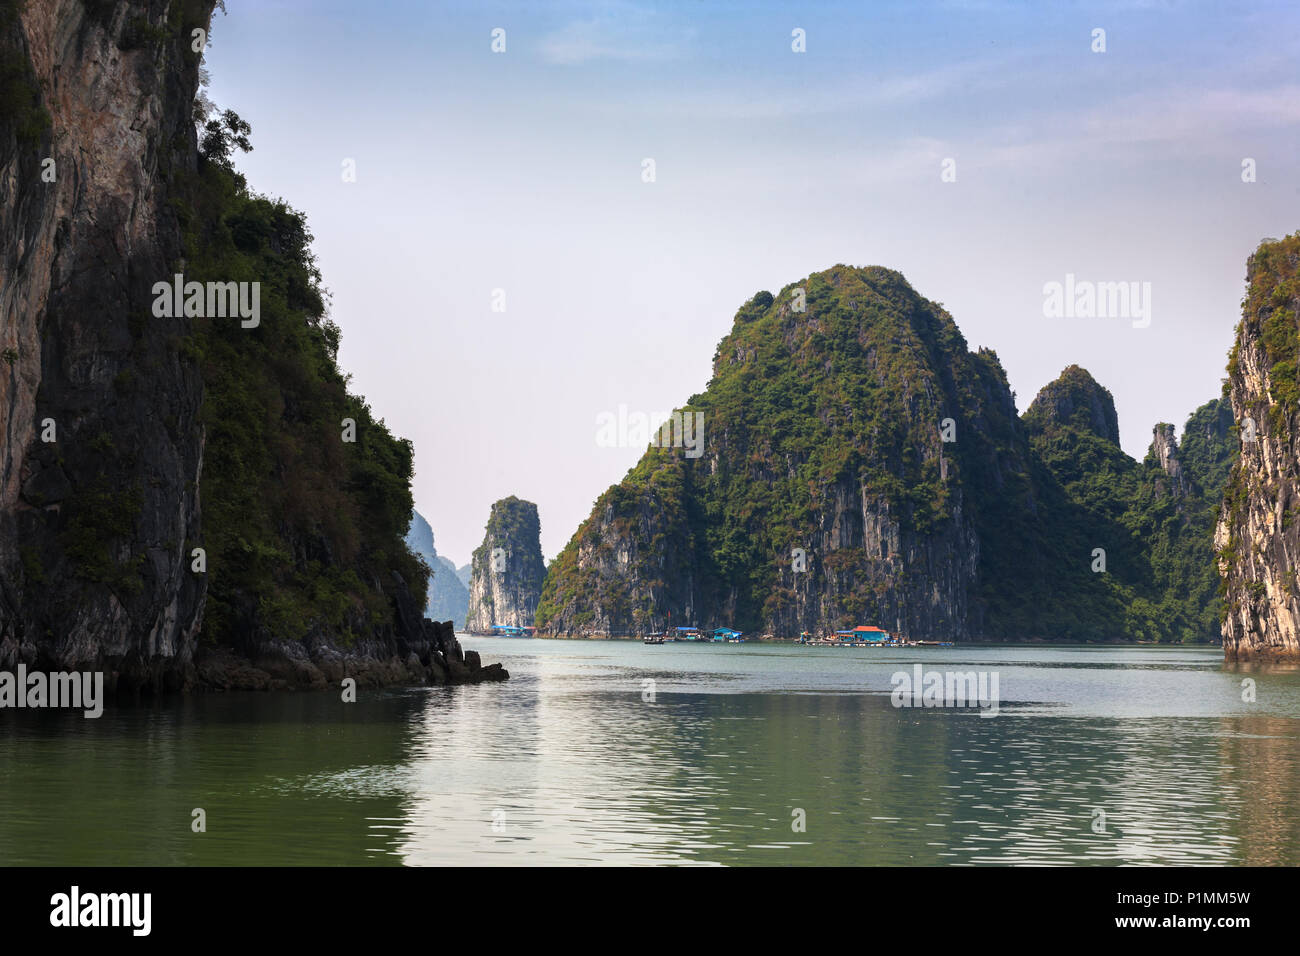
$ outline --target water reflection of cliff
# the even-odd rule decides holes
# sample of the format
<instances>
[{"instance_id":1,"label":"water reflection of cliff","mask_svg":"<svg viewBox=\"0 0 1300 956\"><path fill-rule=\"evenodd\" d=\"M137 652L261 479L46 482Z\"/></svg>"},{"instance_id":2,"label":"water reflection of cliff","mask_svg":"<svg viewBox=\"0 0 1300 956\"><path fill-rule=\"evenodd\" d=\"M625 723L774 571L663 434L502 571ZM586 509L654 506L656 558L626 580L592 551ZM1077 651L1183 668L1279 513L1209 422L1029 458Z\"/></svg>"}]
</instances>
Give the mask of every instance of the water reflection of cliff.
<instances>
[{"instance_id":1,"label":"water reflection of cliff","mask_svg":"<svg viewBox=\"0 0 1300 956\"><path fill-rule=\"evenodd\" d=\"M1262 716L1225 718L1221 721L1222 733L1219 740L1220 766L1225 785L1234 787L1239 796L1234 828L1240 837L1240 856L1236 863L1252 866L1294 866L1300 863L1300 819L1296 811L1300 796L1300 742L1297 738L1297 721L1289 718Z\"/></svg>"},{"instance_id":2,"label":"water reflection of cliff","mask_svg":"<svg viewBox=\"0 0 1300 956\"><path fill-rule=\"evenodd\" d=\"M853 695L707 694L657 693L653 703L642 701L640 680L624 681L625 691L592 692L565 673L547 674L544 664L531 691L521 680L508 699L481 710L461 688L447 699L431 699L416 733L417 778L428 782L406 814L404 857L409 863L600 861L620 863L939 863L926 823L943 819L941 810L917 822L918 793L934 793L946 780L945 720L903 721L882 697ZM806 832L793 828L795 809L804 812ZM499 830L492 827L494 811L503 811Z\"/></svg>"},{"instance_id":3,"label":"water reflection of cliff","mask_svg":"<svg viewBox=\"0 0 1300 956\"><path fill-rule=\"evenodd\" d=\"M1296 797L1295 720L1281 718L1111 718L1032 715L984 719L971 712L897 710L880 694L658 693L653 704L642 701L639 675L579 673L544 663L488 708L472 691L432 697L415 731L413 803L406 814L401 852L406 862L557 862L895 865L1056 863L1211 864L1295 862L1298 840L1287 813ZM1092 827L1097 808L1107 815L1103 832ZM802 832L792 826L796 809L807 823ZM500 830L492 830L493 811L504 811Z\"/></svg>"}]
</instances>

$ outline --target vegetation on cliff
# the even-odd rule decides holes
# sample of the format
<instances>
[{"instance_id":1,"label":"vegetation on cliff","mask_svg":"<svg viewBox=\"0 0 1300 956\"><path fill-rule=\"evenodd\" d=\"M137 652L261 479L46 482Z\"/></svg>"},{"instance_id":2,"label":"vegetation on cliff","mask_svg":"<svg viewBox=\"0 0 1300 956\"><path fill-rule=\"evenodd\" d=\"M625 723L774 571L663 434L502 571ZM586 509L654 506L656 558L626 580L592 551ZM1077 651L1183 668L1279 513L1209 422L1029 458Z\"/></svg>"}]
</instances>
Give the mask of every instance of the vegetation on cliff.
<instances>
[{"instance_id":1,"label":"vegetation on cliff","mask_svg":"<svg viewBox=\"0 0 1300 956\"><path fill-rule=\"evenodd\" d=\"M231 151L248 147L248 126L229 110L204 128L197 172L178 181L174 205L182 225L186 254L183 270L187 281L260 282L260 324L243 329L237 319L198 318L194 335L177 346L184 358L199 363L205 388L201 417L206 433L202 487L204 547L207 551L208 591L202 636L217 643L240 644L259 629L279 638L301 638L315 630L344 642L392 619L393 572L399 573L419 607L424 608L428 570L403 541L412 516L413 449L409 441L394 437L363 399L347 392L347 377L338 369L339 328L329 318L304 216L284 204L253 193L231 163ZM344 441L345 419L355 421L355 442Z\"/></svg>"},{"instance_id":2,"label":"vegetation on cliff","mask_svg":"<svg viewBox=\"0 0 1300 956\"><path fill-rule=\"evenodd\" d=\"M1074 550L1090 555L1095 547L1105 550L1106 573L1095 575L1102 592L1095 596L1112 615L1107 625L1134 639L1166 642L1214 640L1218 632L1218 600L1213 558L1214 523L1226 473L1235 452L1223 403L1215 399L1193 412L1184 427L1184 449L1176 448L1177 478L1165 472L1153 446L1142 463L1133 460L1119 448L1117 420L1111 395L1078 366L1070 366L1057 381L1044 388L1023 417L1033 449L1066 495L1049 518L1053 531L1075 542ZM1161 423L1156 431L1163 434L1169 427ZM1086 604L1077 611L1090 615Z\"/></svg>"},{"instance_id":3,"label":"vegetation on cliff","mask_svg":"<svg viewBox=\"0 0 1300 956\"><path fill-rule=\"evenodd\" d=\"M1281 240L1261 243L1248 264L1247 293L1242 305L1243 317L1238 327L1238 337L1229 356L1228 379L1224 387L1225 397L1238 373L1243 334L1262 345L1268 379L1268 394L1259 396L1255 410L1266 413L1280 438L1287 438L1290 424L1300 406L1300 383L1296 366L1300 359L1300 326L1297 315L1300 305L1300 231Z\"/></svg>"}]
</instances>

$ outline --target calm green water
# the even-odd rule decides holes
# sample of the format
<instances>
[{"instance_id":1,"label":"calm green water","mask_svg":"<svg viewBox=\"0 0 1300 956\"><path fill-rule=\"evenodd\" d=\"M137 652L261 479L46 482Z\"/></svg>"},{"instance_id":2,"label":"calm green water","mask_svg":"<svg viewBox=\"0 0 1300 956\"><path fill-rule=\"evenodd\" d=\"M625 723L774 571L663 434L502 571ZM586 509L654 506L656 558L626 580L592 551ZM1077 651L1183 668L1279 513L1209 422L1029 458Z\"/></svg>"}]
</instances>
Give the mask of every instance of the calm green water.
<instances>
[{"instance_id":1,"label":"calm green water","mask_svg":"<svg viewBox=\"0 0 1300 956\"><path fill-rule=\"evenodd\" d=\"M98 720L47 712L0 710L0 864L544 864L548 863L817 864L1300 864L1300 670L1229 671L1214 650L1129 648L828 649L747 645L713 646L463 638L513 674L507 685L362 691L356 704L343 704L336 693L202 696L107 712ZM929 669L996 672L1002 701L998 717L980 717L978 710L894 708L889 700L890 676L919 662ZM207 833L191 832L191 810L206 810ZM1242 702L1242 680L1254 679L1256 702ZM793 830L796 810L807 820L804 833Z\"/></svg>"}]
</instances>

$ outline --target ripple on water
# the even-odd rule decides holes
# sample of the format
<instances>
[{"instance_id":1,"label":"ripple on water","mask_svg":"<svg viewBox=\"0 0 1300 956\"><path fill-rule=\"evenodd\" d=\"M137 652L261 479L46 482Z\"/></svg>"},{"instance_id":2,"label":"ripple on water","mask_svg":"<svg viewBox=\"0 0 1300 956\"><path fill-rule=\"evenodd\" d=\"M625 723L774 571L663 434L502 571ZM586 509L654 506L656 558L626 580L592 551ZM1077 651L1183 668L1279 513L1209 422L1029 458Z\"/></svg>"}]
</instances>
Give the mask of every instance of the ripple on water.
<instances>
[{"instance_id":1,"label":"ripple on water","mask_svg":"<svg viewBox=\"0 0 1300 956\"><path fill-rule=\"evenodd\" d=\"M503 686L388 690L342 708L334 695L229 695L95 721L56 724L28 714L8 721L0 734L0 862L178 863L544 863L1065 865L1300 864L1300 832L1292 810L1300 794L1300 673L1257 673L1257 704L1241 701L1241 674L1222 670L1206 652L1177 649L963 649L959 652L848 654L746 645L710 648L473 640L486 659L503 659L513 678ZM996 719L958 711L894 709L887 696L892 672L919 662L928 667L998 670L1003 703ZM213 824L200 842L189 833L189 813L204 806ZM96 801L84 800L86 780L95 780Z\"/></svg>"}]
</instances>

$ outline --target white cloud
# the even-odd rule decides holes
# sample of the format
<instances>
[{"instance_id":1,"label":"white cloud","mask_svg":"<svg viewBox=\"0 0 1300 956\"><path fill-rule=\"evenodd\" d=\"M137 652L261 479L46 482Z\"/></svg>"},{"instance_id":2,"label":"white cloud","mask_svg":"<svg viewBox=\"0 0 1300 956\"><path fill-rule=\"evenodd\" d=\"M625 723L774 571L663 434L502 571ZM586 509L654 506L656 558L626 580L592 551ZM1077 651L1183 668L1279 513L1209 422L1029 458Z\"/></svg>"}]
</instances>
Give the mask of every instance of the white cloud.
<instances>
[{"instance_id":1,"label":"white cloud","mask_svg":"<svg viewBox=\"0 0 1300 956\"><path fill-rule=\"evenodd\" d=\"M660 26L653 11L629 4L615 4L604 7L599 13L585 19L576 19L543 37L539 45L542 57L546 62L559 65L574 65L599 60L634 62L670 60L681 56L689 45L693 31L680 29L668 31Z\"/></svg>"},{"instance_id":2,"label":"white cloud","mask_svg":"<svg viewBox=\"0 0 1300 956\"><path fill-rule=\"evenodd\" d=\"M1292 83L1270 88L1222 88L1199 91L1169 90L1129 95L1095 107L1081 115L1043 115L1022 119L1020 125L991 128L982 138L982 165L1029 164L1041 166L1093 156L1101 160L1121 147L1145 152L1151 147L1160 147L1166 155L1213 155L1223 151L1230 143L1271 131L1293 129L1300 125L1300 88Z\"/></svg>"},{"instance_id":3,"label":"white cloud","mask_svg":"<svg viewBox=\"0 0 1300 956\"><path fill-rule=\"evenodd\" d=\"M918 104L962 92L1008 85L1016 73L1003 63L969 62L909 75L839 78L836 83L793 89L785 77L758 78L742 89L731 83L636 94L621 90L616 95L589 101L588 109L613 114L667 115L676 118L692 118L708 120L774 120L822 115L846 115Z\"/></svg>"}]
</instances>

